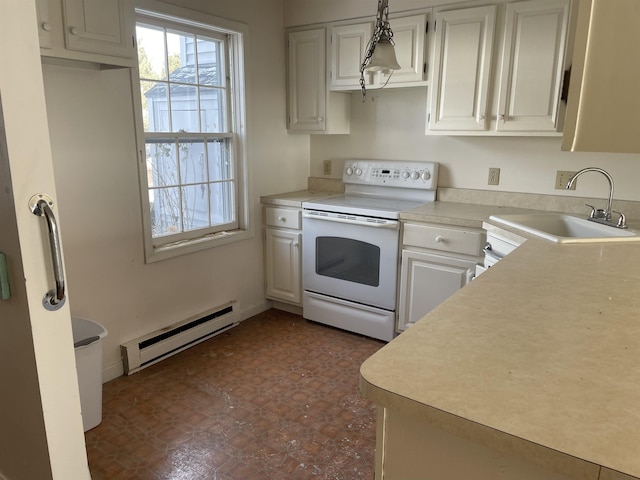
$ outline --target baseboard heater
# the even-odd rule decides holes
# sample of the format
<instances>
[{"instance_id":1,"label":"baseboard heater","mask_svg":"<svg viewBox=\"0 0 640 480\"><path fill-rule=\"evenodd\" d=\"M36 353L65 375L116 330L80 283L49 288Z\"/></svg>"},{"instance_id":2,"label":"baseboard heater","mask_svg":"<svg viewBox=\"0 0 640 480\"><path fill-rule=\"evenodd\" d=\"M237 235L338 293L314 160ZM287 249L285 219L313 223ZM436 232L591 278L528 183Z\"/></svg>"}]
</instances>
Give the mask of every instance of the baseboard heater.
<instances>
[{"instance_id":1,"label":"baseboard heater","mask_svg":"<svg viewBox=\"0 0 640 480\"><path fill-rule=\"evenodd\" d=\"M135 339L121 345L121 353L125 374L130 375L201 342L232 328L239 323L239 315L235 302L230 302L212 310Z\"/></svg>"}]
</instances>

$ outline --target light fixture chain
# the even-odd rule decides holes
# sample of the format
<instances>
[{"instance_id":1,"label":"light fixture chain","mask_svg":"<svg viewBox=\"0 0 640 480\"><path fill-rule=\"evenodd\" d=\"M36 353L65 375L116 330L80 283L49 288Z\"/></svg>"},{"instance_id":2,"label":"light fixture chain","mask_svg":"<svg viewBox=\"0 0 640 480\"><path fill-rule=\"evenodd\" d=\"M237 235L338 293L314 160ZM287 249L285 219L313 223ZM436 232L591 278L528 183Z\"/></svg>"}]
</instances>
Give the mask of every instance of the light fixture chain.
<instances>
[{"instance_id":1,"label":"light fixture chain","mask_svg":"<svg viewBox=\"0 0 640 480\"><path fill-rule=\"evenodd\" d=\"M375 50L375 48L380 39L384 37L390 44L394 46L393 35L388 18L389 9L388 4L388 0L378 0L378 6L375 29L372 36L367 45L364 58L360 68L360 83L362 95L362 101L365 102L366 98L366 89L364 76L364 72L367 66L370 62Z\"/></svg>"}]
</instances>

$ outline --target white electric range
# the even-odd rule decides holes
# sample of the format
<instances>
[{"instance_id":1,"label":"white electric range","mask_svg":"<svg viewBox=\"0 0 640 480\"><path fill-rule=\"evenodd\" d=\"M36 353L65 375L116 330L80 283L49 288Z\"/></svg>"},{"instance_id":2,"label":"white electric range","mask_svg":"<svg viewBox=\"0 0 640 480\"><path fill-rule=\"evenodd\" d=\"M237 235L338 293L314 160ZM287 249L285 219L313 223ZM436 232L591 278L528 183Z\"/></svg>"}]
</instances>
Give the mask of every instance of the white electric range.
<instances>
[{"instance_id":1,"label":"white electric range","mask_svg":"<svg viewBox=\"0 0 640 480\"><path fill-rule=\"evenodd\" d=\"M399 213L435 200L437 184L438 164L433 162L362 160L347 160L343 173L345 195L303 202L303 247L302 262L303 316L308 319L390 342L395 335L397 282L399 259Z\"/></svg>"}]
</instances>

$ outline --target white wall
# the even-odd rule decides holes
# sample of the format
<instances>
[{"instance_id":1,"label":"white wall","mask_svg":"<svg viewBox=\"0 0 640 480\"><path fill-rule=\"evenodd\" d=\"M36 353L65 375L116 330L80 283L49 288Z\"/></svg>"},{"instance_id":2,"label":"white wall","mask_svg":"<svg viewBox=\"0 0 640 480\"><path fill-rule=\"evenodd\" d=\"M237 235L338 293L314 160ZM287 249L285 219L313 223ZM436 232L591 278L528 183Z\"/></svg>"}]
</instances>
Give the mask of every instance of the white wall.
<instances>
[{"instance_id":1,"label":"white wall","mask_svg":"<svg viewBox=\"0 0 640 480\"><path fill-rule=\"evenodd\" d=\"M311 175L322 177L322 161L328 159L363 158L437 161L442 165L439 186L447 187L606 198L609 184L603 176L589 173L580 177L576 191L554 190L556 170L575 171L583 167L598 166L608 170L615 182L614 198L639 201L640 154L569 153L560 151L561 139L544 137L506 137L425 136L427 88L391 89L367 92L367 101L363 104L359 92L351 95L351 135L311 136ZM499 186L487 186L488 170L491 166L501 168ZM339 178L341 161L337 161L332 171Z\"/></svg>"},{"instance_id":2,"label":"white wall","mask_svg":"<svg viewBox=\"0 0 640 480\"><path fill-rule=\"evenodd\" d=\"M287 135L285 121L285 60L282 18L282 0L249 0L212 3L198 0L182 0L174 4L248 24L250 32L247 66L249 77L249 164L252 190L250 198L256 235L252 239L147 265L144 260L130 80L128 69L98 70L44 65L44 79L65 255L72 315L89 318L104 324L109 331L104 343L105 378L113 378L121 373L119 345L125 341L197 314L230 300L237 300L241 311L248 313L265 307L264 293L260 195L306 188L309 171L309 137Z\"/></svg>"}]
</instances>

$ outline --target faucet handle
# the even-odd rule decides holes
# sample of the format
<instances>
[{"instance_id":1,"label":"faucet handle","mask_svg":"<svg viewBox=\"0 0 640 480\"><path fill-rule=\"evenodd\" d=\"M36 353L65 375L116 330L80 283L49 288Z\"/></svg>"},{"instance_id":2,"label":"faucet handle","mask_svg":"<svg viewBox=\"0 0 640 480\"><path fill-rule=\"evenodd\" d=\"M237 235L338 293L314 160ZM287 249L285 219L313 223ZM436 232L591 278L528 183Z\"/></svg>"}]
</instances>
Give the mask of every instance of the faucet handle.
<instances>
[{"instance_id":1,"label":"faucet handle","mask_svg":"<svg viewBox=\"0 0 640 480\"><path fill-rule=\"evenodd\" d=\"M627 228L625 215L621 212L615 211L612 212L615 213L619 215L619 218L617 223L617 227L622 229Z\"/></svg>"},{"instance_id":2,"label":"faucet handle","mask_svg":"<svg viewBox=\"0 0 640 480\"><path fill-rule=\"evenodd\" d=\"M591 211L589 215L589 218L597 218L596 215L597 210L594 206L587 204L584 205L591 208Z\"/></svg>"}]
</instances>

